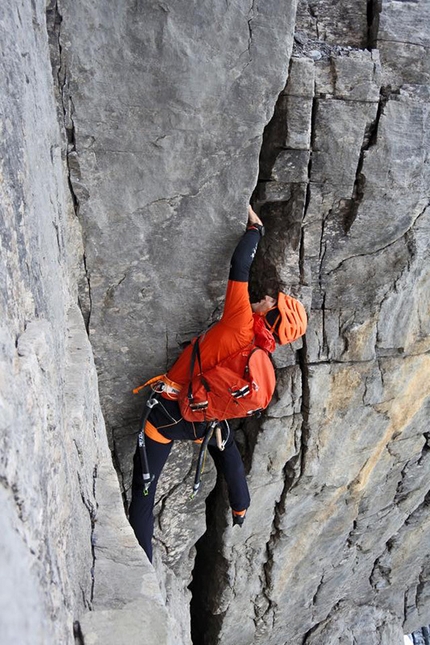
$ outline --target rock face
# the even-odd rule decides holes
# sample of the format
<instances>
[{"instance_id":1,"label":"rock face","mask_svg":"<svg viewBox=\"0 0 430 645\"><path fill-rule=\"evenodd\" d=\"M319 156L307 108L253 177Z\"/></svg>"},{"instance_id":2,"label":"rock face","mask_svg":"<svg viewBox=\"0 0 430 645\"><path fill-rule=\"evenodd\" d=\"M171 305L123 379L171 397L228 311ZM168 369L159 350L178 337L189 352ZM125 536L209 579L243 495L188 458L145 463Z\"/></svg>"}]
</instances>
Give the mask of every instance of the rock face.
<instances>
[{"instance_id":1,"label":"rock face","mask_svg":"<svg viewBox=\"0 0 430 645\"><path fill-rule=\"evenodd\" d=\"M12 10L2 10L2 75L9 93L2 96L2 266L1 311L2 408L1 493L6 527L0 538L6 579L0 597L5 642L73 643L72 621L77 642L96 643L243 645L320 644L401 645L402 635L430 622L429 540L430 536L428 415L430 390L429 165L429 2L293 2L198 2L194 7L176 0L101 2L61 0L45 3L14 0ZM253 265L252 295L282 288L302 299L311 317L305 341L275 351L278 383L275 399L263 419L239 424L236 431L249 475L252 503L243 529L231 528L223 485L209 465L198 499L187 500L194 465L192 445L176 445L160 482L154 560L160 585L125 520L120 495L127 496L141 401L131 397L132 388L171 365L186 340L216 319L222 304L230 254L239 236L251 193L268 231ZM94 354L107 436L98 400L96 376L87 331ZM119 487L111 463L108 440L119 472ZM26 597L26 622L21 621L21 598ZM54 81L49 68L48 33Z\"/></svg>"},{"instance_id":2,"label":"rock face","mask_svg":"<svg viewBox=\"0 0 430 645\"><path fill-rule=\"evenodd\" d=\"M163 372L180 352L180 345L211 322L223 299L230 255L243 229L244 213L258 175L258 158L263 130L272 114L277 95L285 83L292 46L295 2L266 2L260 7L252 3L203 2L191 12L179 2L121 2L108 12L91 2L59 2L56 22L61 59L58 63L64 73L62 100L69 129L69 157L70 177L83 229L88 284L81 296L98 369L101 396L111 444L119 463L125 490L129 485L141 400L133 400L132 389L151 376ZM159 502L158 535L166 592L172 614L183 623L183 642L189 642L189 591L195 544L205 530L205 498L214 482L213 470L207 473L204 489L195 502L189 502L192 446L180 446L171 457L160 499L169 498L169 505Z\"/></svg>"},{"instance_id":3,"label":"rock face","mask_svg":"<svg viewBox=\"0 0 430 645\"><path fill-rule=\"evenodd\" d=\"M401 643L401 633L428 621L429 445L426 422L429 406L429 276L428 272L429 198L429 110L427 78L413 62L400 80L398 60L392 60L385 30L401 35L404 29L416 33L421 18L420 4L408 5L408 23L403 11L392 13L397 3L383 3L379 19L380 53L337 45L336 33L317 43L311 30L299 23L288 81L266 132L261 158L260 176L255 195L268 230L255 274L259 286L266 278L307 298L311 290L310 327L296 366L291 355L279 357L278 400L269 410L254 446L248 447L253 502L242 534L224 532L215 525L201 547L200 582L209 574L203 563L210 553L210 540L219 539L223 545L218 560L219 574L194 613L205 616L198 628L200 639L209 625L209 642L262 643L292 643L298 638L304 643ZM398 42L398 52L409 51L410 46Z\"/></svg>"},{"instance_id":4,"label":"rock face","mask_svg":"<svg viewBox=\"0 0 430 645\"><path fill-rule=\"evenodd\" d=\"M70 197L63 156L63 143L58 126L48 44L45 3L24 0L1 8L2 50L0 69L3 91L0 98L1 162L1 225L0 354L1 376L0 435L0 492L2 520L0 535L0 564L3 578L0 587L0 641L6 643L55 645L78 642L84 628L87 643L122 643L117 632L130 624L130 614L147 616L143 623L160 644L178 642L176 627L170 624L154 572L137 544L125 517L116 475L113 467L100 406L94 362L77 295L82 253L82 234ZM141 632L132 642L145 643ZM109 637L103 637L112 622Z\"/></svg>"},{"instance_id":5,"label":"rock face","mask_svg":"<svg viewBox=\"0 0 430 645\"><path fill-rule=\"evenodd\" d=\"M274 117L267 128L261 158L260 180L255 194L268 230L256 273L257 284L267 278L306 297L311 293L311 323L296 366L288 354L276 359L280 370L278 400L271 408L251 450L249 475L254 497L244 530L240 535L212 527L212 538L222 542L218 565L226 584L220 589L218 576L195 612L211 630L208 642L263 643L317 642L400 643L402 633L428 621L429 445L426 422L429 406L429 277L428 270L429 198L429 111L427 78L413 60L401 79L386 32L397 33L396 51L407 52L411 47L398 42L404 29L416 33L421 20L420 3L408 6L408 21L397 3L383 3L375 42L381 52L352 49L356 42L338 41L336 33L317 43L308 24L299 23L286 89L280 95ZM202 547L202 562L210 550L209 536ZM201 582L208 572L200 563Z\"/></svg>"},{"instance_id":6,"label":"rock face","mask_svg":"<svg viewBox=\"0 0 430 645\"><path fill-rule=\"evenodd\" d=\"M258 172L258 158L262 132L272 113L275 100L285 81L292 44L293 2L267 2L263 8L218 1L201 3L198 10L188 12L180 2L119 2L112 14L86 2L66 2L58 3L61 16L59 40L66 73L63 94L75 148L71 155L71 179L83 226L89 287L88 329L95 350L104 405L113 440L121 440L129 412L137 407L126 394L143 379L163 370L178 355L178 343L201 329L222 299L229 256L240 231L243 213ZM108 367L114 359L115 369Z\"/></svg>"}]
</instances>

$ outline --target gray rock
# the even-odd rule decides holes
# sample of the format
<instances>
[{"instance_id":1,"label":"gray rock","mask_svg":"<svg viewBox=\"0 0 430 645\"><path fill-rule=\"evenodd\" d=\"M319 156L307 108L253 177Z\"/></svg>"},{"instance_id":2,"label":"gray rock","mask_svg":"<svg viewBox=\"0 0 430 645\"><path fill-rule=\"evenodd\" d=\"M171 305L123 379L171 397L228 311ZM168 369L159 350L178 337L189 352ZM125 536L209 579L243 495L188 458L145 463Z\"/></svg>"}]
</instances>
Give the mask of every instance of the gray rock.
<instances>
[{"instance_id":1,"label":"gray rock","mask_svg":"<svg viewBox=\"0 0 430 645\"><path fill-rule=\"evenodd\" d=\"M113 632L127 625L129 613L147 614L160 625L157 635L159 643L178 642L176 624L170 623L154 572L139 547L126 519L108 445L99 399L95 366L82 315L78 307L77 283L82 279L82 234L70 197L51 74L44 2L13 2L0 11L2 30L0 73L6 90L0 95L1 167L0 193L2 206L0 272L2 276L0 292L0 434L1 450L0 469L2 521L0 552L2 579L0 595L1 640L10 643L74 644L74 632L85 631L85 642L120 643ZM107 620L114 617L115 627L106 635ZM93 624L87 634L86 622ZM135 643L143 642L141 632ZM104 620L94 626L101 614Z\"/></svg>"},{"instance_id":2,"label":"gray rock","mask_svg":"<svg viewBox=\"0 0 430 645\"><path fill-rule=\"evenodd\" d=\"M399 87L404 83L429 84L429 36L427 28L429 21L429 8L427 2L407 3L395 3L383 1L379 21L379 31L377 37L377 46L380 50L385 72L385 83L390 83L395 87Z\"/></svg>"},{"instance_id":3,"label":"gray rock","mask_svg":"<svg viewBox=\"0 0 430 645\"><path fill-rule=\"evenodd\" d=\"M222 624L213 620L218 642L285 643L300 639L305 643L321 642L402 643L402 631L428 622L427 510L428 506L426 416L428 412L428 331L422 309L428 309L428 167L426 156L427 87L409 84L409 70L405 70L406 87L397 94L380 93L380 84L390 71L383 57L381 71L376 52L338 54L329 63L324 60L315 63L316 93L310 128L311 160L306 200L297 205L295 189L299 184L287 183L278 169L293 151L283 149L289 116L283 94L265 140L272 147L261 153L262 181L257 194L267 221L267 234L258 273L271 266L273 252L283 244L289 253L284 265L296 262L296 280L310 279L313 288L310 324L302 357L302 393L293 405L291 397L299 381L291 381L291 367L285 368L279 378L288 387L273 405L275 423L270 410L254 447L250 479L254 503L272 528L263 533L259 519L249 512L249 533L260 538L252 543L252 552L230 554L230 536L224 537L224 560L231 559L228 607L224 606ZM262 477L271 488L273 452L280 447L278 416L285 429L285 443L291 449L282 469L284 486L266 491L273 501L259 499ZM302 258L292 255L286 241L293 221L301 214L303 219L300 241ZM295 416L295 424L287 423L281 412L287 410ZM233 617L243 616L244 634L238 630ZM277 279L282 273L280 252L275 261ZM291 113L293 124L301 101L297 100ZM309 114L308 98L302 100L303 114ZM292 74L287 89L295 96ZM273 181L266 182L272 167L275 171ZM257 451L264 436L265 453ZM272 521L266 507L273 507Z\"/></svg>"},{"instance_id":4,"label":"gray rock","mask_svg":"<svg viewBox=\"0 0 430 645\"><path fill-rule=\"evenodd\" d=\"M292 96L299 96L305 98L313 98L314 94L315 76L315 67L313 63L305 58L292 58L290 64L288 79L285 90L285 93Z\"/></svg>"},{"instance_id":5,"label":"gray rock","mask_svg":"<svg viewBox=\"0 0 430 645\"><path fill-rule=\"evenodd\" d=\"M358 4L352 0L336 0L332 2L325 0L299 0L297 14L297 27L300 32L319 40L338 45L361 47L366 46L367 36L367 21L366 6Z\"/></svg>"},{"instance_id":6,"label":"gray rock","mask_svg":"<svg viewBox=\"0 0 430 645\"><path fill-rule=\"evenodd\" d=\"M16 1L0 14L4 26L0 69L6 91L0 96L2 236L0 306L1 415L0 487L4 524L0 539L3 580L0 596L2 635L7 642L73 643L72 624L88 643L185 644L193 642L278 645L291 642L401 645L403 634L429 623L429 325L429 103L427 3L387 3L358 5L348 0L300 2L295 21L295 3L201 3L191 11L179 2L114 4L61 1L45 3ZM139 547L127 522L120 493L129 494L132 456L142 398L131 396L131 387L168 368L188 339L216 318L222 304L230 254L243 228L246 204L255 187L263 129L268 122L260 157L260 180L253 195L268 229L253 267L252 291L284 289L302 299L310 315L306 338L274 353L278 384L274 400L265 417L235 424L253 500L242 529L232 528L223 484L209 465L198 498L188 500L196 450L189 444L174 446L157 495L154 570ZM113 470L97 389L121 481ZM49 71L48 32L54 81Z\"/></svg>"},{"instance_id":7,"label":"gray rock","mask_svg":"<svg viewBox=\"0 0 430 645\"><path fill-rule=\"evenodd\" d=\"M280 152L272 169L272 177L274 181L287 184L296 183L306 183L308 179L308 174L309 152L306 150L286 150Z\"/></svg>"},{"instance_id":8,"label":"gray rock","mask_svg":"<svg viewBox=\"0 0 430 645\"><path fill-rule=\"evenodd\" d=\"M286 113L288 114L288 126L284 144L287 149L300 150L309 150L311 141L311 134L312 112L313 102L311 98L306 100L299 97L288 95L285 100Z\"/></svg>"},{"instance_id":9,"label":"gray rock","mask_svg":"<svg viewBox=\"0 0 430 645\"><path fill-rule=\"evenodd\" d=\"M92 306L90 328L91 340L96 352L104 405L116 440L120 437L123 416L137 415L136 404L126 395L133 387L166 367L178 354L177 336L187 330L189 338L208 323L215 299L221 297L228 268L228 257L234 245L257 172L257 159L261 135L285 79L292 42L291 25L295 7L270 3L261 8L238 7L220 2L203 4L197 13L183 11L177 3L149 6L125 2L111 16L88 4L63 2L60 40L74 110L73 115L80 172L91 198L79 205L85 231L87 268L90 276ZM109 88L109 99L100 105L98 88ZM109 367L114 359L116 367L113 383ZM202 233L211 227L211 245ZM100 41L96 42L92 24L97 24ZM171 230L177 232L172 246ZM218 190L223 185L223 199Z\"/></svg>"},{"instance_id":10,"label":"gray rock","mask_svg":"<svg viewBox=\"0 0 430 645\"><path fill-rule=\"evenodd\" d=\"M323 184L326 179L329 158L331 185L335 188L337 200L352 195L356 176L357 166L366 132L376 117L377 109L377 103L370 103L339 101L328 99L318 100L315 120L314 143L312 155L312 182ZM343 133L339 137L339 130Z\"/></svg>"},{"instance_id":11,"label":"gray rock","mask_svg":"<svg viewBox=\"0 0 430 645\"><path fill-rule=\"evenodd\" d=\"M378 102L380 97L381 77L381 71L378 50L370 51L351 51L345 56L333 55L328 65L324 60L315 66L315 92L323 94L329 94L336 98L353 101L366 102Z\"/></svg>"},{"instance_id":12,"label":"gray rock","mask_svg":"<svg viewBox=\"0 0 430 645\"><path fill-rule=\"evenodd\" d=\"M223 298L230 255L246 218L246 205L254 189L262 134L280 90L284 87L292 44L295 6L293 2L244 7L224 2L207 2L191 13L174 1L160 5L123 2L111 13L87 3L61 2L62 19L59 40L66 82L62 102L73 123L75 148L71 169L71 179L84 232L86 264L90 291L89 332L97 363L102 399L112 446L119 446L120 468L130 473L130 430L134 419L136 433L140 402L131 396L132 388L167 368L180 353L180 345L207 326ZM187 588L191 573L190 549L204 531L204 490L195 504L184 503L185 487L174 488L190 471L190 453L181 449L168 464L165 496L156 534L157 564L170 598L170 607L186 631L189 622ZM213 475L205 481L213 485Z\"/></svg>"},{"instance_id":13,"label":"gray rock","mask_svg":"<svg viewBox=\"0 0 430 645\"><path fill-rule=\"evenodd\" d=\"M389 645L393 643L403 643L403 632L395 623L392 615L384 613L371 606L356 607L342 604L334 620L328 620L311 634L305 641L311 645L319 643L327 643L336 642L336 638L348 645L355 643L362 645L373 642L376 634L381 645Z\"/></svg>"}]
</instances>

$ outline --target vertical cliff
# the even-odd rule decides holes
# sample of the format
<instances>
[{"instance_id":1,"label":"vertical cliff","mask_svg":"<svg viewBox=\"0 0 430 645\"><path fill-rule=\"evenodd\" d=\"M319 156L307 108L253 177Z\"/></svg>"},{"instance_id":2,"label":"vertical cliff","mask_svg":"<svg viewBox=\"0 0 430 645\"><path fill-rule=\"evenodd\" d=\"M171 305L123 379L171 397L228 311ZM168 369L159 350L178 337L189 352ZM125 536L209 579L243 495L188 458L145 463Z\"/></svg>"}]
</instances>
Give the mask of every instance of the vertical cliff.
<instances>
[{"instance_id":1,"label":"vertical cliff","mask_svg":"<svg viewBox=\"0 0 430 645\"><path fill-rule=\"evenodd\" d=\"M223 519L215 514L209 533L201 542L195 575L201 587L209 578L209 588L195 603L194 614L199 642L272 643L355 643L402 643L402 633L428 621L429 471L430 467L427 419L429 408L429 164L429 118L428 69L422 66L421 51L427 56L428 38L422 31L426 3L385 3L361 8L361 17L344 12L344 4L301 3L288 79L266 131L260 159L260 174L255 196L268 230L256 265L255 284L260 290L267 280L309 298L310 326L303 347L275 355L278 371L278 395L257 435L244 428L249 438L246 448L253 501L243 532L224 530ZM210 557L220 575L211 576L207 561ZM213 544L223 545L214 556Z\"/></svg>"},{"instance_id":2,"label":"vertical cliff","mask_svg":"<svg viewBox=\"0 0 430 645\"><path fill-rule=\"evenodd\" d=\"M2 368L0 491L5 528L0 537L4 584L0 593L0 608L5 642L72 643L90 643L266 645L350 643L364 645L401 645L403 633L430 622L429 575L429 279L430 151L429 2L365 1L220 1L198 2L124 0L114 3L79 0L14 0L8 10L1 8L3 93L0 98L2 219L0 357ZM216 319L222 304L230 254L243 228L251 194L267 227L253 270L252 293L257 296L280 287L302 299L310 315L306 339L274 352L278 381L276 396L264 418L237 425L236 432L248 472L252 503L243 529L231 529L223 483L209 463L199 498L189 501L194 446L175 445L160 485L155 540L155 572L136 543L125 514L141 401L131 395L132 388L171 365L186 340Z\"/></svg>"},{"instance_id":3,"label":"vertical cliff","mask_svg":"<svg viewBox=\"0 0 430 645\"><path fill-rule=\"evenodd\" d=\"M141 401L133 399L132 389L151 376L163 372L180 352L181 344L212 321L222 303L231 253L243 229L247 205L258 176L258 159L264 127L270 119L279 92L284 85L292 49L295 6L293 2L240 3L206 2L190 7L178 2L123 2L107 6L65 1L55 4L59 54L65 74L62 98L70 133L69 156L70 178L84 235L87 283L80 295L97 364L101 397L110 441L125 492L129 486ZM157 509L157 565L171 613L183 626L184 642L189 642L189 584L194 563L194 545L205 530L205 497L214 483L213 469L206 474L204 491L195 502L190 502L188 484L194 446L179 446L171 456Z\"/></svg>"},{"instance_id":4,"label":"vertical cliff","mask_svg":"<svg viewBox=\"0 0 430 645\"><path fill-rule=\"evenodd\" d=\"M1 572L0 599L0 641L22 645L82 643L82 629L88 643L95 637L107 642L121 643L124 633L138 644L143 625L158 643L177 643L175 627L171 625L153 571L137 544L125 517L116 475L113 467L100 405L93 355L78 302L78 285L82 277L82 234L69 189L65 142L58 124L44 2L14 1L0 9L1 46L0 145L1 242L0 333L0 489L1 509L0 554Z\"/></svg>"}]
</instances>

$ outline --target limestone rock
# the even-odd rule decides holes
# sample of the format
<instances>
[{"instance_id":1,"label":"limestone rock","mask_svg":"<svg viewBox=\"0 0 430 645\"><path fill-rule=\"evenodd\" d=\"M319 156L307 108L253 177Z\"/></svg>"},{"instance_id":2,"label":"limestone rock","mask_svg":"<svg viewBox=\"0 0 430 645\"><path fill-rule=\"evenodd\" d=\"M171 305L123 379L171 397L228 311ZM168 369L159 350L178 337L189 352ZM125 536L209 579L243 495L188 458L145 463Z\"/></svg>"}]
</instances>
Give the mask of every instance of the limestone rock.
<instances>
[{"instance_id":1,"label":"limestone rock","mask_svg":"<svg viewBox=\"0 0 430 645\"><path fill-rule=\"evenodd\" d=\"M429 84L430 74L429 56L430 48L429 32L427 27L430 17L430 9L428 3L423 1L411 4L397 3L383 0L379 20L379 30L377 38L377 45L381 52L381 56L384 64L387 81L391 83L396 87L405 83L411 83L423 85Z\"/></svg>"},{"instance_id":2,"label":"limestone rock","mask_svg":"<svg viewBox=\"0 0 430 645\"><path fill-rule=\"evenodd\" d=\"M297 13L295 1L254 3L214 1L189 4L171 0L160 2L15 1L0 12L3 31L0 71L6 90L0 97L2 238L0 303L1 421L0 495L5 526L0 537L3 580L0 596L2 627L6 642L68 644L82 637L86 643L281 645L341 642L362 645L401 645L402 635L430 622L429 513L429 184L429 52L428 2L300 1ZM208 466L198 498L188 500L196 450L190 443L175 446L157 493L154 570L138 546L125 514L141 399L130 395L133 387L168 368L189 338L216 319L222 304L230 254L242 230L251 193L267 230L252 268L252 295L281 288L301 298L310 314L307 338L276 351L277 392L265 417L233 424L248 474L252 500L243 528L232 527L223 480ZM120 476L113 470L105 428ZM27 615L20 620L24 595Z\"/></svg>"},{"instance_id":3,"label":"limestone rock","mask_svg":"<svg viewBox=\"0 0 430 645\"><path fill-rule=\"evenodd\" d=\"M86 259L91 291L90 335L97 359L104 408L115 441L130 430L124 427L124 417L137 416L137 403L128 395L135 386L167 367L179 353L178 337L188 339L208 324L215 305L222 299L230 254L246 217L246 208L258 170L257 161L261 137L287 73L295 6L293 2L243 5L221 1L200 3L197 11L185 11L180 2L154 3L120 2L112 13L102 11L91 3L64 1L59 4L62 19L59 39L66 72L66 94L70 101L76 151L71 176L84 229ZM83 184L88 195L80 199Z\"/></svg>"},{"instance_id":4,"label":"limestone rock","mask_svg":"<svg viewBox=\"0 0 430 645\"><path fill-rule=\"evenodd\" d=\"M331 44L364 47L367 41L367 23L366 6L349 0L331 2L326 0L299 0L297 15L297 30L300 34L304 33L310 35L314 38Z\"/></svg>"},{"instance_id":5,"label":"limestone rock","mask_svg":"<svg viewBox=\"0 0 430 645\"><path fill-rule=\"evenodd\" d=\"M292 43L295 2L240 5L221 1L201 3L191 12L178 2L152 3L120 2L111 14L90 3L63 1L57 5L61 21L58 35L64 79L62 102L73 131L73 149L69 155L70 176L83 228L91 310L87 314L111 444L125 473L130 473L131 437L137 430L141 401L132 397L131 389L153 375L165 371L180 352L181 344L210 324L215 309L221 304L227 279L229 257L246 219L246 206L255 184L262 133L286 77ZM187 590L193 564L189 551L205 530L204 490L194 503L184 503L190 484L180 484L190 472L190 452L184 449L172 455L166 477L166 493L160 492L156 537L165 569L166 591L179 580L181 602L177 614L185 631L189 625ZM210 472L204 481L208 491L215 480ZM172 580L170 566L176 573Z\"/></svg>"},{"instance_id":6,"label":"limestone rock","mask_svg":"<svg viewBox=\"0 0 430 645\"><path fill-rule=\"evenodd\" d=\"M339 639L346 644L351 645L355 642L374 642L376 634L380 645L388 645L403 642L403 632L395 622L394 617L371 606L363 606L359 608L341 603L334 621L328 620L313 631L307 641L311 645L319 643L332 643Z\"/></svg>"},{"instance_id":7,"label":"limestone rock","mask_svg":"<svg viewBox=\"0 0 430 645\"><path fill-rule=\"evenodd\" d=\"M210 609L210 642L266 643L294 642L332 642L342 636L346 643L401 643L402 633L428 622L428 548L428 436L424 420L429 410L427 313L429 309L428 268L428 163L426 159L428 106L426 86L410 85L407 70L404 87L392 94L381 85L390 64L376 53L333 51L330 60L292 59L288 82L266 132L261 158L261 182L256 190L268 232L257 261L259 282L264 271L306 298L306 286L313 287L310 326L300 360L302 393L285 369L286 394L282 394L283 377L279 377L280 398L269 411L267 420L253 442L250 478L253 499L243 549L226 533L218 565L230 582L221 622ZM271 489L273 452L284 444L271 417L271 410L282 419L286 444L293 447L282 468L283 485ZM289 136L290 115L292 132L300 121L304 126L302 174L297 166L286 175L289 159L298 159L296 139ZM315 93L301 88L314 67ZM221 590L214 585L206 605L221 597ZM286 97L296 97L292 109L286 110ZM262 481L267 483L264 501L259 498ZM270 427L263 454L258 450ZM291 401L292 392L298 392L295 406ZM234 618L241 616L241 630ZM281 415L288 410L288 421Z\"/></svg>"},{"instance_id":8,"label":"limestone rock","mask_svg":"<svg viewBox=\"0 0 430 645\"><path fill-rule=\"evenodd\" d=\"M80 630L79 623L91 622L92 628L100 615L115 618L115 629L126 626L130 611L147 614L164 626L158 630L158 643L178 642L177 627L170 623L154 572L138 545L124 514L117 478L112 464L99 399L93 355L78 304L77 284L82 274L82 234L69 193L51 73L44 2L15 1L0 9L2 32L0 75L7 90L0 96L1 166L0 192L2 205L0 270L2 277L0 292L0 443L0 492L2 512L0 618L2 643L72 644ZM100 622L92 632L106 644L121 641L101 630ZM141 634L134 642L143 642Z\"/></svg>"}]
</instances>

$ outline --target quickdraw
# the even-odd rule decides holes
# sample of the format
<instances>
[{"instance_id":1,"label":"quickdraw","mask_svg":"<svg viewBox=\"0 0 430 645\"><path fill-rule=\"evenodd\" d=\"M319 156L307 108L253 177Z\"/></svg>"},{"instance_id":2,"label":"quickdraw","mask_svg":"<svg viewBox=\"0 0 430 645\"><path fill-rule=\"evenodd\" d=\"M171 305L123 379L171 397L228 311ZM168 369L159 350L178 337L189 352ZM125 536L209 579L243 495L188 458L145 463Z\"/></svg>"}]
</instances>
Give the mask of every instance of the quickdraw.
<instances>
[{"instance_id":1,"label":"quickdraw","mask_svg":"<svg viewBox=\"0 0 430 645\"><path fill-rule=\"evenodd\" d=\"M223 451L230 435L230 428L227 421L220 422L218 421L213 421L208 423L205 436L200 448L196 469L193 487L193 490L190 496L190 500L194 498L198 492L200 487L202 474L209 442L215 432L216 443L219 450ZM222 423L224 423L227 431L227 435L226 439L223 439L222 434Z\"/></svg>"},{"instance_id":2,"label":"quickdraw","mask_svg":"<svg viewBox=\"0 0 430 645\"><path fill-rule=\"evenodd\" d=\"M146 422L153 407L159 403L158 399L156 398L156 394L152 393L146 403L142 415L140 423L138 439L139 452L141 461L143 484L143 495L147 496L149 492L149 488L154 478L150 473L148 460L145 441L145 434L144 430Z\"/></svg>"}]
</instances>

